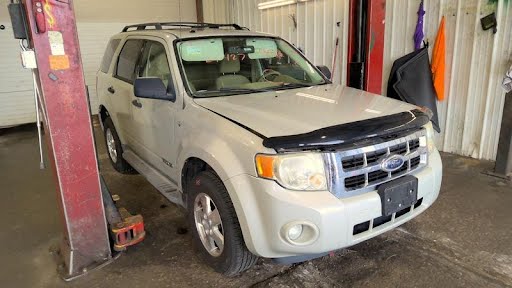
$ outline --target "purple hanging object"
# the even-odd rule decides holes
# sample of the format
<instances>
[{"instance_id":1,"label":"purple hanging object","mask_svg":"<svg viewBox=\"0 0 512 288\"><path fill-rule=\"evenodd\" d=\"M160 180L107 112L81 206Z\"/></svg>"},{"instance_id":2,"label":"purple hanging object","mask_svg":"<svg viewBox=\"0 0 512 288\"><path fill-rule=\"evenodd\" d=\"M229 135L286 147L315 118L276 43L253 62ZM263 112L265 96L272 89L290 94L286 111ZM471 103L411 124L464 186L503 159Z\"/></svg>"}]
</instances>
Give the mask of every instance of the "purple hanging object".
<instances>
[{"instance_id":1,"label":"purple hanging object","mask_svg":"<svg viewBox=\"0 0 512 288\"><path fill-rule=\"evenodd\" d=\"M424 4L422 0L421 2L417 13L418 14L418 18L416 27L413 39L414 39L415 50L417 50L421 49L421 45L424 37L423 26L425 12L424 8Z\"/></svg>"}]
</instances>

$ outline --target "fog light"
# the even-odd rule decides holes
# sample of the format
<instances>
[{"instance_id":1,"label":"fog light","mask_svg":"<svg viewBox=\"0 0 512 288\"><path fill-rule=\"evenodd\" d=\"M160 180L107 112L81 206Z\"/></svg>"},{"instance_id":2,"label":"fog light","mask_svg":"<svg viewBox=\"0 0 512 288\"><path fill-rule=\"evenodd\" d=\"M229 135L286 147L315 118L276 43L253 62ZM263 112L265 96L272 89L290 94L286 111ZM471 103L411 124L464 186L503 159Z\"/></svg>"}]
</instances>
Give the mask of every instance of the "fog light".
<instances>
[{"instance_id":1,"label":"fog light","mask_svg":"<svg viewBox=\"0 0 512 288\"><path fill-rule=\"evenodd\" d=\"M291 227L290 228L288 231L288 238L293 241L298 239L302 234L303 230L303 225L299 224Z\"/></svg>"},{"instance_id":2,"label":"fog light","mask_svg":"<svg viewBox=\"0 0 512 288\"><path fill-rule=\"evenodd\" d=\"M314 224L310 222L301 220L297 221L290 222L285 225L281 228L280 233L281 239L289 244L296 246L305 246L310 245L316 241L320 235L318 227Z\"/></svg>"}]
</instances>

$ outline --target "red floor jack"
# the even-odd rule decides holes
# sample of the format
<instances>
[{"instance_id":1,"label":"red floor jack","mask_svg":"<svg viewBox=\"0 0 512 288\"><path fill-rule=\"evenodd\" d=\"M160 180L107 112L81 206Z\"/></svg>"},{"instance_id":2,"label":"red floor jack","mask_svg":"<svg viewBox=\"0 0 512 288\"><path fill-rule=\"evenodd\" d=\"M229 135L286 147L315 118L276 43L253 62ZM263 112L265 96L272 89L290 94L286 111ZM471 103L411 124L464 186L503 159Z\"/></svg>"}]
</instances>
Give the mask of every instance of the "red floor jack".
<instances>
[{"instance_id":1,"label":"red floor jack","mask_svg":"<svg viewBox=\"0 0 512 288\"><path fill-rule=\"evenodd\" d=\"M113 249L118 252L126 250L127 247L140 243L145 238L145 233L143 219L142 215L132 215L124 208L117 208L115 205L114 198L116 201L119 199L117 195L112 196L108 189L102 176L100 176L101 185L103 198L103 202L105 207L106 218L110 228L109 230L113 241Z\"/></svg>"},{"instance_id":2,"label":"red floor jack","mask_svg":"<svg viewBox=\"0 0 512 288\"><path fill-rule=\"evenodd\" d=\"M32 71L34 83L34 96L39 139L42 144L42 137L40 121L44 123L45 139L48 149L49 167L54 171L58 201L62 219L64 236L58 249L62 277L67 281L83 275L87 272L110 263L118 254L113 254L111 250L120 251L143 240L145 235L143 220L140 215L132 216L124 209L117 209L111 196L99 172L88 97L83 72L73 5L74 0L12 0L9 7L14 37L20 40L23 67ZM42 146L40 143L41 169L45 167L42 155Z\"/></svg>"}]
</instances>

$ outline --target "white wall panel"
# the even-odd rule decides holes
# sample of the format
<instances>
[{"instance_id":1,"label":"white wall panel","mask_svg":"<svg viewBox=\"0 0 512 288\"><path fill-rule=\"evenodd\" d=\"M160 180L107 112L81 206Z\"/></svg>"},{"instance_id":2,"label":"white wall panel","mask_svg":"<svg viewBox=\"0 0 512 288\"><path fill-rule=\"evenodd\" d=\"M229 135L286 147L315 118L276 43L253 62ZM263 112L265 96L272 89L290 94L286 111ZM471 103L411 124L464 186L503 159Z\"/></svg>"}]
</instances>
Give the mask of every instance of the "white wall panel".
<instances>
[{"instance_id":1,"label":"white wall panel","mask_svg":"<svg viewBox=\"0 0 512 288\"><path fill-rule=\"evenodd\" d=\"M4 22L0 22L6 29L0 31L0 115L0 127L15 125L23 123L35 122L35 109L33 97L32 77L30 71L23 69L21 65L19 53L20 49L18 41L14 39L10 23Z\"/></svg>"},{"instance_id":2,"label":"white wall panel","mask_svg":"<svg viewBox=\"0 0 512 288\"><path fill-rule=\"evenodd\" d=\"M203 12L204 22L209 23L231 23L233 19L232 1L228 0L203 0Z\"/></svg>"},{"instance_id":3,"label":"white wall panel","mask_svg":"<svg viewBox=\"0 0 512 288\"><path fill-rule=\"evenodd\" d=\"M172 21L196 21L196 1L192 0L152 0L148 1L134 0L74 0L73 3L77 22L120 23L136 21L139 22ZM9 19L7 5L12 0L0 0L0 21L4 21L5 19Z\"/></svg>"},{"instance_id":4,"label":"white wall panel","mask_svg":"<svg viewBox=\"0 0 512 288\"><path fill-rule=\"evenodd\" d=\"M484 159L495 159L501 121L504 98L504 93L500 85L504 74L511 63L512 23L512 5L507 1L467 0L425 0L425 37L433 47L439 23L443 15L446 19L446 57L445 100L438 103L438 107L442 132L436 139L438 147L444 151ZM413 35L417 18L416 12L421 0L388 0L386 10L386 32L384 74L387 79L394 60L413 51ZM483 31L480 25L480 18L496 11L498 19L498 33L493 35L491 31ZM388 84L383 82L383 88Z\"/></svg>"}]
</instances>

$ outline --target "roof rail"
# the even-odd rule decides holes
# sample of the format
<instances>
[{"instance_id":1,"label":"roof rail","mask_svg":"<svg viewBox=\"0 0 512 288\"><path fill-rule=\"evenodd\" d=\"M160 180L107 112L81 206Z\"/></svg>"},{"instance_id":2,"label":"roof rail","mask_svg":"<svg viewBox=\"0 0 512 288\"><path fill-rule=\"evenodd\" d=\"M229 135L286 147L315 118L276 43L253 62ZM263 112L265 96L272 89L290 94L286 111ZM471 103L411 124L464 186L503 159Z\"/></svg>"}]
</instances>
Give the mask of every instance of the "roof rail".
<instances>
[{"instance_id":1,"label":"roof rail","mask_svg":"<svg viewBox=\"0 0 512 288\"><path fill-rule=\"evenodd\" d=\"M177 27L200 28L205 28L218 29L222 27L231 27L237 30L249 30L248 28L239 26L238 24L221 24L207 23L185 22L156 22L154 23L145 23L126 26L123 28L122 32L128 32L132 28L137 28L134 30L145 30L149 27L154 27L153 31L154 30L161 30L165 27Z\"/></svg>"}]
</instances>

